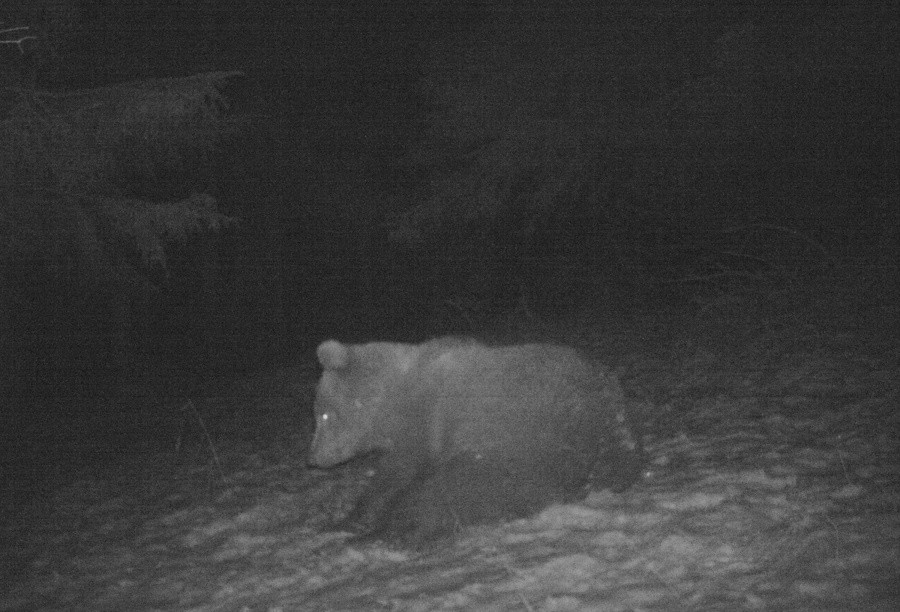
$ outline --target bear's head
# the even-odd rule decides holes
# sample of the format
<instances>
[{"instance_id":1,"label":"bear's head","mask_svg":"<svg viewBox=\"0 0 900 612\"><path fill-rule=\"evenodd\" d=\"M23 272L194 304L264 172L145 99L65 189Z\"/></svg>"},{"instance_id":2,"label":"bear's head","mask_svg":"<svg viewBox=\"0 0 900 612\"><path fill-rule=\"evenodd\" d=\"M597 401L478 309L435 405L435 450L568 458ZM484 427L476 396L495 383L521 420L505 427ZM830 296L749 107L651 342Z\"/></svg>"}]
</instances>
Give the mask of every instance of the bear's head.
<instances>
[{"instance_id":1,"label":"bear's head","mask_svg":"<svg viewBox=\"0 0 900 612\"><path fill-rule=\"evenodd\" d=\"M307 463L314 467L328 468L389 445L390 441L379 428L379 414L385 415L385 404L391 401L391 393L401 386L403 378L414 366L420 349L417 345L379 342L360 345L348 345L332 340L321 343L316 352L323 371L318 387L314 406L316 421L315 433Z\"/></svg>"}]
</instances>

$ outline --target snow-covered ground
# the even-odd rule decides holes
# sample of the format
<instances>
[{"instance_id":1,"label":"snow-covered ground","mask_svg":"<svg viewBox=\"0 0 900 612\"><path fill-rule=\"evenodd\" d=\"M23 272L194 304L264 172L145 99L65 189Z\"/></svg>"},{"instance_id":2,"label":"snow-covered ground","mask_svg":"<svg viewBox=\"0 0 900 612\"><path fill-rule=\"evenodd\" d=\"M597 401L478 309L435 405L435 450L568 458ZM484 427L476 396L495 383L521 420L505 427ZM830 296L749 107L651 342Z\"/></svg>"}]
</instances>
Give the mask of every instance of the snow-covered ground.
<instances>
[{"instance_id":1,"label":"snow-covered ground","mask_svg":"<svg viewBox=\"0 0 900 612\"><path fill-rule=\"evenodd\" d=\"M193 438L173 427L168 446L133 444L110 463L86 465L55 478L53 489L8 515L1 534L0 610L179 610L214 611L368 610L677 611L716 610L855 611L900 609L900 373L896 354L871 349L865 340L845 330L766 329L741 340L742 353L683 340L661 357L632 352L620 356L622 376L631 392L649 402L646 438L650 460L644 480L622 495L594 491L582 503L550 507L530 519L466 530L453 541L420 552L347 542L348 534L322 532L321 525L345 508L367 478L364 464L320 473L305 469L303 452L309 424L296 425L307 412L316 370L305 368L240 382L247 394L230 394L230 431L250 431L257 416L277 425L279 436L221 436L203 429ZM258 392L286 377L302 378L294 394ZM178 406L188 413L211 402L196 399Z\"/></svg>"}]
</instances>

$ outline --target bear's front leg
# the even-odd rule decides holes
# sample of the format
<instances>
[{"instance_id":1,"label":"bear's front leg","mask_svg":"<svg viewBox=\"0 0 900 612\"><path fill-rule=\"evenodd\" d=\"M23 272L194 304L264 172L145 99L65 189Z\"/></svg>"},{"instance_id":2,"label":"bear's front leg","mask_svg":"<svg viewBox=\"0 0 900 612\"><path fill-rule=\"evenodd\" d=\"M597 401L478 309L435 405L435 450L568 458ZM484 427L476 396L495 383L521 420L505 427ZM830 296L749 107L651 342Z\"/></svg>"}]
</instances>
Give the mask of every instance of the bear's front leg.
<instances>
[{"instance_id":1,"label":"bear's front leg","mask_svg":"<svg viewBox=\"0 0 900 612\"><path fill-rule=\"evenodd\" d=\"M419 461L410 461L408 456L399 455L386 455L380 461L376 469L376 473L363 494L346 517L335 524L333 528L357 533L359 539L377 539L381 537L389 537L395 530L390 525L404 522L402 508L407 505L406 501L429 475L431 470L426 466L418 465Z\"/></svg>"}]
</instances>

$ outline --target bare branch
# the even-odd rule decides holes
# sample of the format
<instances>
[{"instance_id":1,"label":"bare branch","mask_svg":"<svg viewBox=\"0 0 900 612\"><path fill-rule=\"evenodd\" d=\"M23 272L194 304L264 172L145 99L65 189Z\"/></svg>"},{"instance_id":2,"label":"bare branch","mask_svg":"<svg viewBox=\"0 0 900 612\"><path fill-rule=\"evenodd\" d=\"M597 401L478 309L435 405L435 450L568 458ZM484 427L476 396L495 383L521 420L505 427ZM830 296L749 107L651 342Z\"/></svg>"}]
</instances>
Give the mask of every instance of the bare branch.
<instances>
[{"instance_id":1,"label":"bare branch","mask_svg":"<svg viewBox=\"0 0 900 612\"><path fill-rule=\"evenodd\" d=\"M24 26L22 27L14 27L0 30L0 37L5 38L0 40L0 45L4 44L9 45L17 45L20 52L24 54L23 42L27 40L37 40L37 37L25 34L23 34L31 28ZM5 39L6 35L19 36L18 38Z\"/></svg>"}]
</instances>

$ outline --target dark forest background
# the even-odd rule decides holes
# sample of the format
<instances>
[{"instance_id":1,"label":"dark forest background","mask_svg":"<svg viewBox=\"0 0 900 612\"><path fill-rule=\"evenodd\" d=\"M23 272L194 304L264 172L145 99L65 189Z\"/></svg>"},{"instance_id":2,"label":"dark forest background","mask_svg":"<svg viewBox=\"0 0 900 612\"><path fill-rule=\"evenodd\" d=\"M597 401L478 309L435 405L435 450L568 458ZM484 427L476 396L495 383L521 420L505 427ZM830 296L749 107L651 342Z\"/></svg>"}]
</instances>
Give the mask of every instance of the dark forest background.
<instances>
[{"instance_id":1,"label":"dark forest background","mask_svg":"<svg viewBox=\"0 0 900 612\"><path fill-rule=\"evenodd\" d=\"M155 377L171 385L254 371L308 357L324 338L418 340L446 333L529 333L528 325L573 325L591 318L731 299L750 300L805 283L853 294L856 317L895 317L900 297L900 205L898 183L898 7L896 2L828 4L693 1L633 3L583 1L362 2L148 1L6 0L0 7L0 304L0 392L6 417L31 419L55 406L72 415L136 381Z\"/></svg>"}]
</instances>

